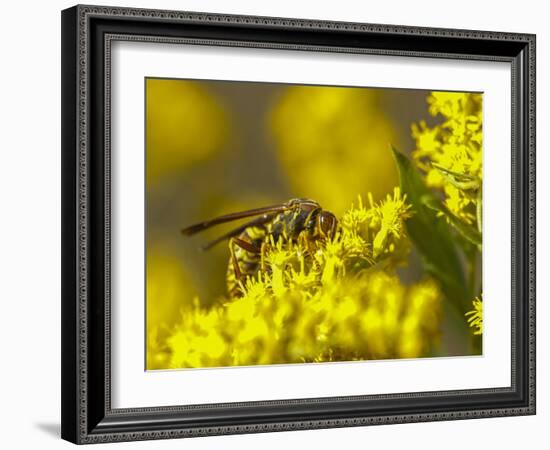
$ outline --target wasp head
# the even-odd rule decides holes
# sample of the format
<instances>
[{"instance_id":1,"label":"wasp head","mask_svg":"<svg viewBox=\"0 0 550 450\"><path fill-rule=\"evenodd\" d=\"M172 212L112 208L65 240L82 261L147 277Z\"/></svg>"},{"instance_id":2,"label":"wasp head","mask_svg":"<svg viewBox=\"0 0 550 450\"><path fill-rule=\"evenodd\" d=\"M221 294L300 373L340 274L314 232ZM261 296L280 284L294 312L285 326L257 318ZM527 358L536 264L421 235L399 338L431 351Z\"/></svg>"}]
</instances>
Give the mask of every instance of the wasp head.
<instances>
[{"instance_id":1,"label":"wasp head","mask_svg":"<svg viewBox=\"0 0 550 450\"><path fill-rule=\"evenodd\" d=\"M320 235L323 238L332 240L336 234L338 223L336 216L332 213L323 209L317 216L317 228Z\"/></svg>"}]
</instances>

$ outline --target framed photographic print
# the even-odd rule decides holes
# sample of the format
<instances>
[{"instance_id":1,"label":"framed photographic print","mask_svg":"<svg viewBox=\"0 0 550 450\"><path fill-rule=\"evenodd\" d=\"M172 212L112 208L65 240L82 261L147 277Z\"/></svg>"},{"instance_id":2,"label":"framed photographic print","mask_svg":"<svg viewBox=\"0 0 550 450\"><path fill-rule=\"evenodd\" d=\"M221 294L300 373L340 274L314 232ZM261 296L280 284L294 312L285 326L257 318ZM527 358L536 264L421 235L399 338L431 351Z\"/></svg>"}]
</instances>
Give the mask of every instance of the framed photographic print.
<instances>
[{"instance_id":1,"label":"framed photographic print","mask_svg":"<svg viewBox=\"0 0 550 450\"><path fill-rule=\"evenodd\" d=\"M76 444L535 414L535 35L75 5L62 12L62 437Z\"/></svg>"}]
</instances>

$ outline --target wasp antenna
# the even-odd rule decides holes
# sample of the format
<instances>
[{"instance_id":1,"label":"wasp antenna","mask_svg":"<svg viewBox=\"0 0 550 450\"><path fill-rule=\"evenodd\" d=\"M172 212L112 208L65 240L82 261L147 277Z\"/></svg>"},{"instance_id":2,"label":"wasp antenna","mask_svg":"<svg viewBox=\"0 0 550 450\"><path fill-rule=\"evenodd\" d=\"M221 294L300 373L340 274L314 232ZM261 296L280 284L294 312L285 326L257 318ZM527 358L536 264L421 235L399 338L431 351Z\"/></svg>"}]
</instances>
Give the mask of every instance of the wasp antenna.
<instances>
[{"instance_id":1,"label":"wasp antenna","mask_svg":"<svg viewBox=\"0 0 550 450\"><path fill-rule=\"evenodd\" d=\"M185 228L183 228L180 230L182 234L186 236L190 236L204 229L208 228L208 224L207 222L203 222L201 223L195 224Z\"/></svg>"}]
</instances>

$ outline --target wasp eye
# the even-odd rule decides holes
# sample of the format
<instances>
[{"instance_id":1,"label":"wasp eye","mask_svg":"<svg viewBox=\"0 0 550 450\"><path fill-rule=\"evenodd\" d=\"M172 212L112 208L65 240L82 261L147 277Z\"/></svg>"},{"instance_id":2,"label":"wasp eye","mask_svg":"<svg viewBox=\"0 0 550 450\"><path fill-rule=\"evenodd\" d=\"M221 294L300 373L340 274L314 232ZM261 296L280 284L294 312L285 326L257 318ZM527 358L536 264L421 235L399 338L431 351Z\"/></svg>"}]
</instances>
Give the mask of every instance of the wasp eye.
<instances>
[{"instance_id":1,"label":"wasp eye","mask_svg":"<svg viewBox=\"0 0 550 450\"><path fill-rule=\"evenodd\" d=\"M321 234L329 238L333 238L336 232L337 220L335 216L331 213L327 211L323 211L319 216L319 226Z\"/></svg>"}]
</instances>

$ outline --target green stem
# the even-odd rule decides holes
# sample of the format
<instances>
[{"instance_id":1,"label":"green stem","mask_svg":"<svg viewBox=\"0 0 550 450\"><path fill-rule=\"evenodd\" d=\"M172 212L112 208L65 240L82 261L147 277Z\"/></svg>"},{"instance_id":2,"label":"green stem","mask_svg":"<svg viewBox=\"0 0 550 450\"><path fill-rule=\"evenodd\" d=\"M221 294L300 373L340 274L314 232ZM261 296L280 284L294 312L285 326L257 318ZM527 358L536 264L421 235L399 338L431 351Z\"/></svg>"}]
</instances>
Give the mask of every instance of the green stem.
<instances>
[{"instance_id":1,"label":"green stem","mask_svg":"<svg viewBox=\"0 0 550 450\"><path fill-rule=\"evenodd\" d=\"M477 280L478 276L478 265L479 261L477 249L472 249L469 253L468 257L469 261L469 283L468 283L471 300L473 300L478 294L478 284Z\"/></svg>"}]
</instances>

